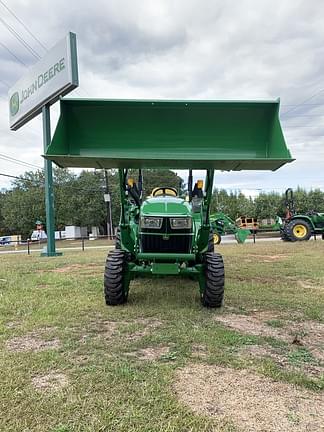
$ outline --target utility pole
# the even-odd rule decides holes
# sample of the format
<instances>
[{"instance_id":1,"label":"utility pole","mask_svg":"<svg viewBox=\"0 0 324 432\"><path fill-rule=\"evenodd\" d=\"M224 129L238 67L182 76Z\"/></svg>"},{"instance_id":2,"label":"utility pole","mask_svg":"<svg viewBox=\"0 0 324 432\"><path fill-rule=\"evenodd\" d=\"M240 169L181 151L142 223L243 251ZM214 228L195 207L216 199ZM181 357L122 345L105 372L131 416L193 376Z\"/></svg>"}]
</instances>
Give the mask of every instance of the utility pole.
<instances>
[{"instance_id":1,"label":"utility pole","mask_svg":"<svg viewBox=\"0 0 324 432\"><path fill-rule=\"evenodd\" d=\"M108 175L108 173L106 169L104 170L105 182L105 190L104 199L106 203L107 217L107 234L110 239L112 239L113 233L112 221L111 202L111 196L109 192Z\"/></svg>"}]
</instances>

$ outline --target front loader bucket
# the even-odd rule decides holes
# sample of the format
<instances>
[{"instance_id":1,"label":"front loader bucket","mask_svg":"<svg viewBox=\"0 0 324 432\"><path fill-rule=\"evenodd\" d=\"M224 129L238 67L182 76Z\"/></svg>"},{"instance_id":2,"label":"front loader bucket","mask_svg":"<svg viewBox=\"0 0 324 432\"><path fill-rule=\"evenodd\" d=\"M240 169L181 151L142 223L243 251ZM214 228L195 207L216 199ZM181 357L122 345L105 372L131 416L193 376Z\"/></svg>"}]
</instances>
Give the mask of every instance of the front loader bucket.
<instances>
[{"instance_id":1,"label":"front loader bucket","mask_svg":"<svg viewBox=\"0 0 324 432\"><path fill-rule=\"evenodd\" d=\"M278 117L279 101L262 102L204 101L155 101L64 99L60 101L61 113L52 141L44 156L62 167L107 168L141 168L200 169L239 170L275 170L284 164L293 160L285 142Z\"/></svg>"},{"instance_id":2,"label":"front loader bucket","mask_svg":"<svg viewBox=\"0 0 324 432\"><path fill-rule=\"evenodd\" d=\"M250 230L242 229L238 229L238 230L235 234L235 238L239 244L243 244L246 240L249 235L251 234Z\"/></svg>"}]
</instances>

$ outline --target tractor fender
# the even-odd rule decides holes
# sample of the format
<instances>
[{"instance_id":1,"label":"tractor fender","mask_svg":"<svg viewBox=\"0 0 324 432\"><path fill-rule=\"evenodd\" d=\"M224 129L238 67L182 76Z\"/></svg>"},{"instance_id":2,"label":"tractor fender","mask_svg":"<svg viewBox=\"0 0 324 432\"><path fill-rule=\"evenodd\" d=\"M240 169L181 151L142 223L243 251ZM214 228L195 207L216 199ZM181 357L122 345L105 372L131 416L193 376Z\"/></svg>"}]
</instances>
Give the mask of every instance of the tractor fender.
<instances>
[{"instance_id":1,"label":"tractor fender","mask_svg":"<svg viewBox=\"0 0 324 432\"><path fill-rule=\"evenodd\" d=\"M306 215L302 214L295 214L289 221L289 222L297 219L302 220L303 220L309 223L313 230L315 230L315 226L312 220L312 218Z\"/></svg>"}]
</instances>

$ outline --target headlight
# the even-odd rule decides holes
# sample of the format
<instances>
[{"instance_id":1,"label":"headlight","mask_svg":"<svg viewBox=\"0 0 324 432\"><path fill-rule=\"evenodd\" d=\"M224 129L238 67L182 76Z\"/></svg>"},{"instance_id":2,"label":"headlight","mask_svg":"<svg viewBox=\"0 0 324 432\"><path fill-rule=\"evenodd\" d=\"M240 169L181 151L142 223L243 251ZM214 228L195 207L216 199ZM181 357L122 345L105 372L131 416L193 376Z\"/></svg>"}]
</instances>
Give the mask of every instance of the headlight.
<instances>
[{"instance_id":1,"label":"headlight","mask_svg":"<svg viewBox=\"0 0 324 432\"><path fill-rule=\"evenodd\" d=\"M160 229L162 225L162 218L156 217L141 217L141 228L150 229Z\"/></svg>"},{"instance_id":2,"label":"headlight","mask_svg":"<svg viewBox=\"0 0 324 432\"><path fill-rule=\"evenodd\" d=\"M172 229L190 229L192 226L192 219L188 217L182 218L183 217L179 217L175 218L170 218L170 224Z\"/></svg>"}]
</instances>

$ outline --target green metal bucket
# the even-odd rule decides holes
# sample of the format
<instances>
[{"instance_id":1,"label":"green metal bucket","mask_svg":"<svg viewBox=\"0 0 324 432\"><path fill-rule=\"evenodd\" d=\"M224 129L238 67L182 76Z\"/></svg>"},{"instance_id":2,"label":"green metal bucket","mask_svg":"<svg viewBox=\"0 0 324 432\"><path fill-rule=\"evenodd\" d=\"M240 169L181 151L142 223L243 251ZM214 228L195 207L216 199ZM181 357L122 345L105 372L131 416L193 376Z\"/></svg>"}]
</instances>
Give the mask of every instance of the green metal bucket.
<instances>
[{"instance_id":1,"label":"green metal bucket","mask_svg":"<svg viewBox=\"0 0 324 432\"><path fill-rule=\"evenodd\" d=\"M152 168L191 169L248 170L275 170L284 164L293 160L285 142L278 116L279 101L252 102L242 101L161 101L62 99L60 103L61 113L52 141L47 150L45 157L64 167L121 168Z\"/></svg>"}]
</instances>

